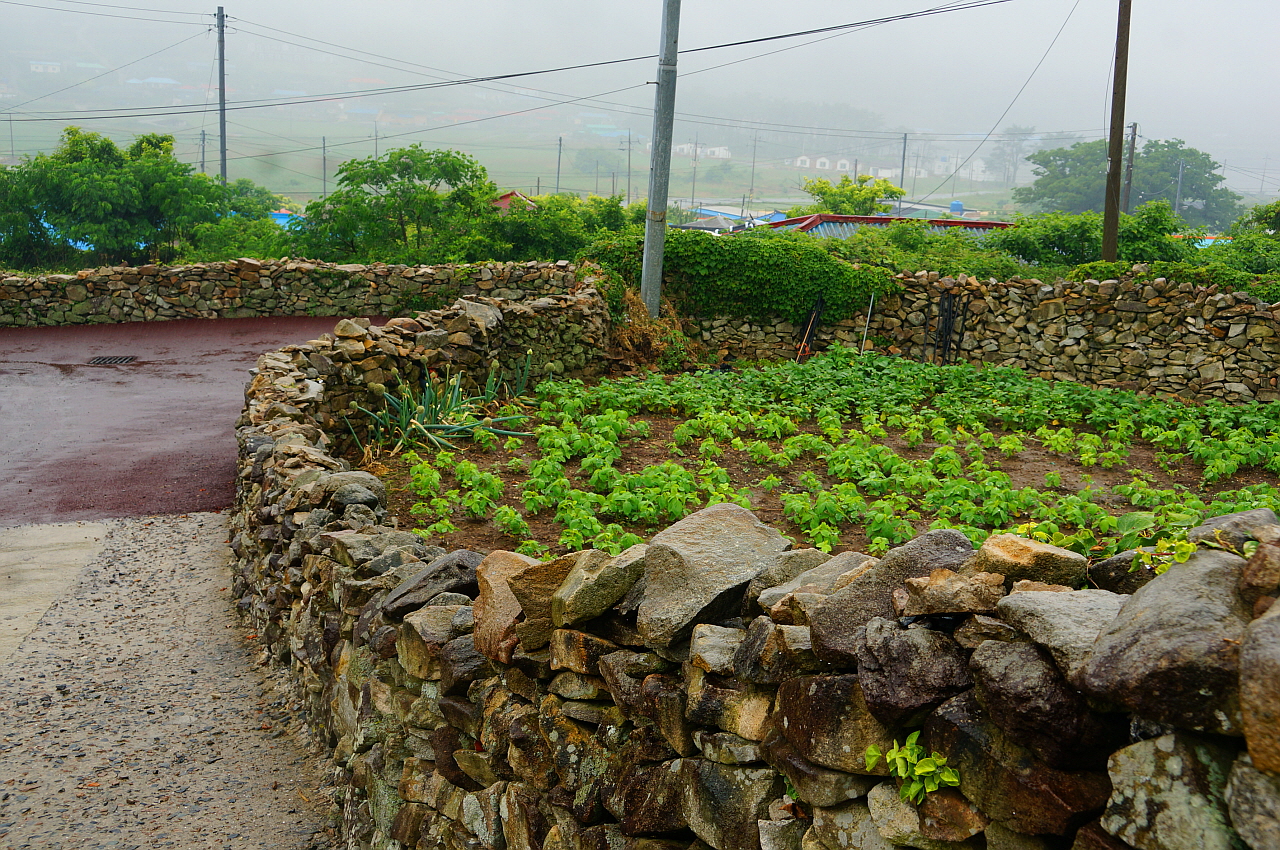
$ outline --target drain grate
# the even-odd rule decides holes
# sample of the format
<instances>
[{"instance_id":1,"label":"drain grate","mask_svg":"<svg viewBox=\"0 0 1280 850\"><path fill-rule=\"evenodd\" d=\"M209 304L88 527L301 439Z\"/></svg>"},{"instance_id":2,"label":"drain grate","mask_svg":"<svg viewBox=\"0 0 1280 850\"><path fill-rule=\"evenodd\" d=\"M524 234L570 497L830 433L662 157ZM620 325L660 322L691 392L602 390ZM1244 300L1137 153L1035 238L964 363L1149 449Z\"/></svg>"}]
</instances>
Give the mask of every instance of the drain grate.
<instances>
[{"instance_id":1,"label":"drain grate","mask_svg":"<svg viewBox=\"0 0 1280 850\"><path fill-rule=\"evenodd\" d=\"M121 365L130 363L136 360L136 356L99 356L93 358L89 361L89 365Z\"/></svg>"}]
</instances>

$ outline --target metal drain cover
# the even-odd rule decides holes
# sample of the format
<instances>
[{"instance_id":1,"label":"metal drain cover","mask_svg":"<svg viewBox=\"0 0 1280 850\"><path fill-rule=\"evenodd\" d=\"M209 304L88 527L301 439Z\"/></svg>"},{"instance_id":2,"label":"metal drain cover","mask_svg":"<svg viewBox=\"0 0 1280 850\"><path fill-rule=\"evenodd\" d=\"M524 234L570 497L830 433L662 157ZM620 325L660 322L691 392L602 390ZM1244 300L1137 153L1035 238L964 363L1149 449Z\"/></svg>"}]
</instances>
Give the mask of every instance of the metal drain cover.
<instances>
[{"instance_id":1,"label":"metal drain cover","mask_svg":"<svg viewBox=\"0 0 1280 850\"><path fill-rule=\"evenodd\" d=\"M121 365L130 363L136 360L136 356L99 356L93 358L89 361L89 365Z\"/></svg>"}]
</instances>

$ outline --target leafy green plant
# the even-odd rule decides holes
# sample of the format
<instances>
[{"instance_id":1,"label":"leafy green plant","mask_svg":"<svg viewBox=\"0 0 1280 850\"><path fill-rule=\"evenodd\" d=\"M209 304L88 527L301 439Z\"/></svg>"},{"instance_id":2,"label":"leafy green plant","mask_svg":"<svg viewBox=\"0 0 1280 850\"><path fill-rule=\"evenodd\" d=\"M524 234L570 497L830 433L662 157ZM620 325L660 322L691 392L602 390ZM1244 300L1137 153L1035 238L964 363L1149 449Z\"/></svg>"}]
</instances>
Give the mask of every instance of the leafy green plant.
<instances>
[{"instance_id":1,"label":"leafy green plant","mask_svg":"<svg viewBox=\"0 0 1280 850\"><path fill-rule=\"evenodd\" d=\"M947 759L937 752L927 755L925 749L916 743L920 733L918 730L908 735L904 744L899 745L895 738L893 747L886 753L882 753L874 744L869 746L865 753L866 768L871 771L883 756L891 775L899 779L901 799L919 805L927 794L945 786L954 787L959 785L960 777L955 769L947 766Z\"/></svg>"}]
</instances>

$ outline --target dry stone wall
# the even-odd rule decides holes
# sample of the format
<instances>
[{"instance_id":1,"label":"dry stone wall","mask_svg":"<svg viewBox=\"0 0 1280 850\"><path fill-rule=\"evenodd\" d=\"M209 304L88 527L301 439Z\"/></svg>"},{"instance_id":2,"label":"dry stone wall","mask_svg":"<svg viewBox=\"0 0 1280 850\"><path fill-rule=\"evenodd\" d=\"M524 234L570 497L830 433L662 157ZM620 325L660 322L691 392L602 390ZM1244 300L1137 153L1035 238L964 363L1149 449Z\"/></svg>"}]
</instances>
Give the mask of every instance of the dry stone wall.
<instances>
[{"instance_id":1,"label":"dry stone wall","mask_svg":"<svg viewBox=\"0 0 1280 850\"><path fill-rule=\"evenodd\" d=\"M1017 367L1049 379L1196 398L1280 401L1280 304L1266 305L1251 296L1162 279L1144 280L1141 272L1123 280L1043 283L1037 280L983 281L963 276L954 279L922 272L914 276L898 276L903 290L875 304L869 325L865 314L820 329L813 348L835 345L857 347L867 342L917 360L940 360L950 347L950 362ZM711 348L749 359L794 358L799 329L790 324L711 318L696 321L696 333ZM951 299L951 334L943 305L944 299Z\"/></svg>"},{"instance_id":2,"label":"dry stone wall","mask_svg":"<svg viewBox=\"0 0 1280 850\"><path fill-rule=\"evenodd\" d=\"M445 306L460 297L479 295L512 301L572 293L596 280L591 269L580 270L566 261L427 266L330 264L300 260L265 261L246 259L178 267L112 267L81 271L74 275L51 275L33 278L12 277L0 279L0 327L10 327L188 319L238 318L286 315L383 316L412 309Z\"/></svg>"},{"instance_id":3,"label":"dry stone wall","mask_svg":"<svg viewBox=\"0 0 1280 850\"><path fill-rule=\"evenodd\" d=\"M931 850L1273 850L1280 845L1280 540L1280 524L1269 510L1219 518L1190 533L1204 548L1160 577L1012 536L994 536L978 550L958 531L934 530L877 558L799 549L744 509L726 503L702 510L616 557L590 550L543 562L511 552L446 551L387 523L385 484L335 457L323 412L360 381L327 383L306 376L312 355L373 350L382 382L403 355L386 350L433 331L397 326L380 334L341 326L327 348L294 347L263 356L239 426L239 484L232 522L236 599L274 659L292 672L316 733L332 747L344 839L350 848L485 850L887 850L896 846ZM886 751L914 729L959 772L959 786L930 793L919 806L904 802L883 761L868 767L867 747ZM417 322L424 327L475 316L463 305ZM478 303L501 311L508 330L519 323L504 305Z\"/></svg>"}]
</instances>

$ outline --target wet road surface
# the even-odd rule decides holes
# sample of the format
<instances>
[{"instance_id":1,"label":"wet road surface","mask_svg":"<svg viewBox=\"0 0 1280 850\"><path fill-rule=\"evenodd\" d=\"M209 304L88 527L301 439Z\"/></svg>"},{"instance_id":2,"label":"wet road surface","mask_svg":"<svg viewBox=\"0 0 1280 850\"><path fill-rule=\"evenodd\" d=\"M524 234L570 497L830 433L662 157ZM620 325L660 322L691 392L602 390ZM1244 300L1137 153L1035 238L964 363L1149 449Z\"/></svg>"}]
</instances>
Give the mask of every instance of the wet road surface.
<instances>
[{"instance_id":1,"label":"wet road surface","mask_svg":"<svg viewBox=\"0 0 1280 850\"><path fill-rule=\"evenodd\" d=\"M0 329L0 526L221 510L232 503L235 466L234 422L242 406L248 371L262 352L287 344L303 342L333 329L336 317L279 317L249 319L199 320L44 328ZM138 359L126 365L92 366L88 360L100 356L133 356Z\"/></svg>"}]
</instances>

